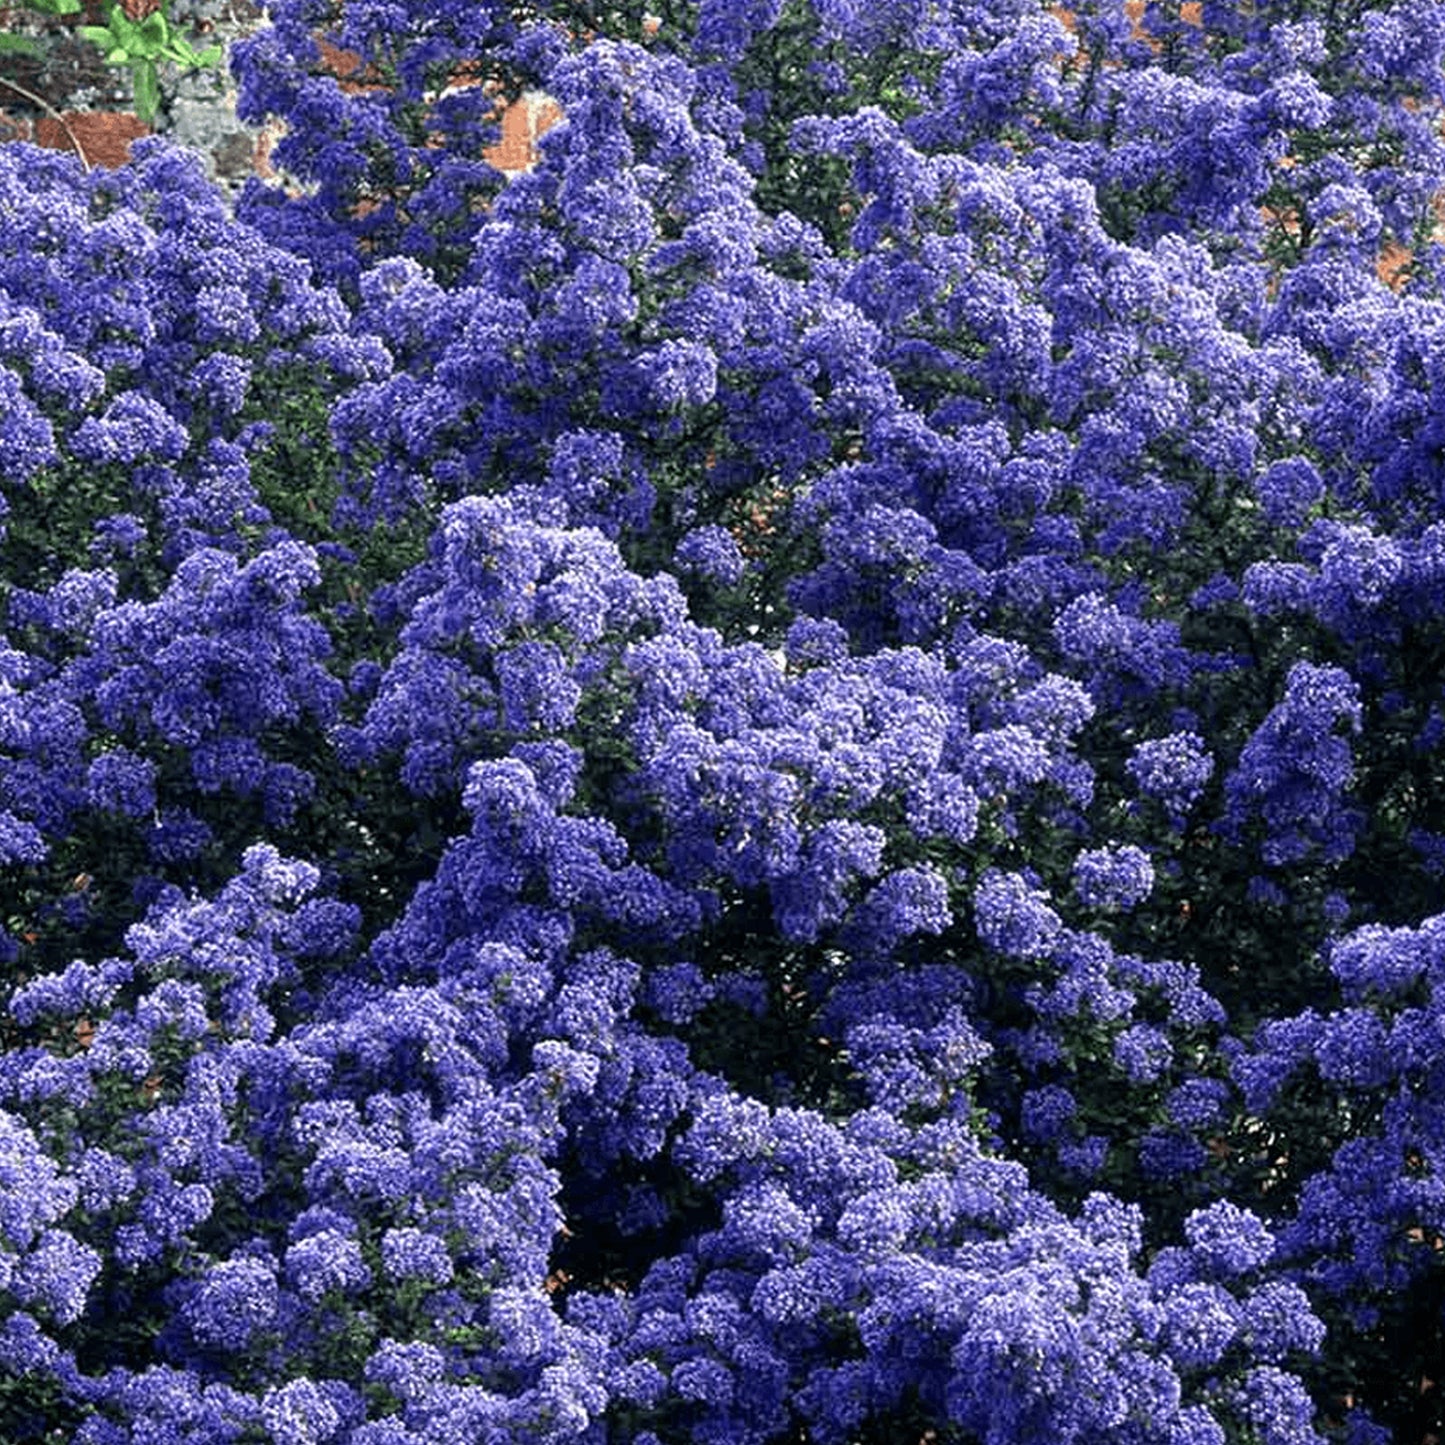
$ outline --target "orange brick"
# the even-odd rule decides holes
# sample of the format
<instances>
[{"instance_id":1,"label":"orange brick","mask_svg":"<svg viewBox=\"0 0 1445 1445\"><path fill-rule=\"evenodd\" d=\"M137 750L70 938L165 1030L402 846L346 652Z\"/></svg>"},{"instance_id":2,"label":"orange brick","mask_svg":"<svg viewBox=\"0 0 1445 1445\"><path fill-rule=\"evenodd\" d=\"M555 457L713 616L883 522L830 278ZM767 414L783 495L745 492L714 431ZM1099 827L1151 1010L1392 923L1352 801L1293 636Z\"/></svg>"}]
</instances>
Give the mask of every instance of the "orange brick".
<instances>
[{"instance_id":1,"label":"orange brick","mask_svg":"<svg viewBox=\"0 0 1445 1445\"><path fill-rule=\"evenodd\" d=\"M132 113L104 111L69 111L64 113L65 127L53 117L41 117L34 122L34 137L37 144L52 149L73 151L78 142L89 164L114 169L126 165L130 158L130 142L151 133L149 128Z\"/></svg>"},{"instance_id":2,"label":"orange brick","mask_svg":"<svg viewBox=\"0 0 1445 1445\"><path fill-rule=\"evenodd\" d=\"M532 123L532 132L534 142L563 120L563 114L561 107L549 97L539 94L531 99Z\"/></svg>"},{"instance_id":3,"label":"orange brick","mask_svg":"<svg viewBox=\"0 0 1445 1445\"><path fill-rule=\"evenodd\" d=\"M373 68L367 66L359 53L339 47L318 32L314 37L319 48L321 64L324 70L338 80L343 91L349 94L357 94L384 89Z\"/></svg>"},{"instance_id":4,"label":"orange brick","mask_svg":"<svg viewBox=\"0 0 1445 1445\"><path fill-rule=\"evenodd\" d=\"M536 143L540 136L559 122L563 116L560 107L548 97L539 93L528 93L506 107L501 114L502 136L500 141L484 153L485 159L498 170L513 173L530 169L537 161Z\"/></svg>"},{"instance_id":5,"label":"orange brick","mask_svg":"<svg viewBox=\"0 0 1445 1445\"><path fill-rule=\"evenodd\" d=\"M315 38L319 49L321 65L328 73L341 80L353 79L363 68L363 59L359 53L340 47L318 34Z\"/></svg>"},{"instance_id":6,"label":"orange brick","mask_svg":"<svg viewBox=\"0 0 1445 1445\"><path fill-rule=\"evenodd\" d=\"M271 121L261 127L255 137L252 154L252 169L259 178L270 181L280 179L280 174L273 163L272 156L276 144L285 134L284 122Z\"/></svg>"},{"instance_id":7,"label":"orange brick","mask_svg":"<svg viewBox=\"0 0 1445 1445\"><path fill-rule=\"evenodd\" d=\"M497 169L508 172L526 170L533 162L530 123L525 100L520 100L505 107L501 115L501 140L484 152L485 159Z\"/></svg>"},{"instance_id":8,"label":"orange brick","mask_svg":"<svg viewBox=\"0 0 1445 1445\"><path fill-rule=\"evenodd\" d=\"M1413 250L1393 241L1386 244L1377 258L1376 269L1378 277L1384 284L1392 289L1398 289L1405 279L1405 274L1413 256Z\"/></svg>"},{"instance_id":9,"label":"orange brick","mask_svg":"<svg viewBox=\"0 0 1445 1445\"><path fill-rule=\"evenodd\" d=\"M1159 49L1159 42L1143 23L1148 0L1126 0L1125 12L1131 24L1132 39L1145 40L1152 48ZM1183 0L1179 8L1179 17L1184 23L1202 28L1202 0Z\"/></svg>"}]
</instances>

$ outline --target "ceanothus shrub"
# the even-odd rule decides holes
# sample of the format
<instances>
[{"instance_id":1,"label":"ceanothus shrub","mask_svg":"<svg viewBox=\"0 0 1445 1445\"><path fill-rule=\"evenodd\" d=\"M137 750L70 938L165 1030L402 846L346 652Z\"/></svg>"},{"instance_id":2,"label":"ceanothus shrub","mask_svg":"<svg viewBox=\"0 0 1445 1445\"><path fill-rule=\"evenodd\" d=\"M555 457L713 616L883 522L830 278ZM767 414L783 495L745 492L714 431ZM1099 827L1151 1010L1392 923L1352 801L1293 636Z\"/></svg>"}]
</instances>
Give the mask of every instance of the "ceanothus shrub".
<instances>
[{"instance_id":1,"label":"ceanothus shrub","mask_svg":"<svg viewBox=\"0 0 1445 1445\"><path fill-rule=\"evenodd\" d=\"M69 946L109 949L164 882L221 884L260 826L299 827L318 788L309 743L336 713L343 689L325 661L339 650L324 624L305 616L304 592L333 618L356 612L339 574L347 551L326 522L337 484L325 471L327 402L357 378L386 372L392 362L375 338L355 338L339 296L312 283L306 262L268 246L232 218L194 159L151 146L125 171L84 173L74 160L12 147L0 154L0 367L16 438L0 465L5 744L0 763L0 816L5 820L6 928L35 935L46 957L65 965Z\"/></svg>"},{"instance_id":2,"label":"ceanothus shrub","mask_svg":"<svg viewBox=\"0 0 1445 1445\"><path fill-rule=\"evenodd\" d=\"M115 179L21 148L0 156L0 482L8 506L0 648L0 935L8 974L1 1061L0 1435L110 1445L271 1439L332 1445L503 1442L1065 1441L1229 1445L1425 1439L1441 1421L1435 893L1445 857L1439 766L1438 252L1428 245L1438 167L1441 6L993 5L786 3L318 8L282 0L237 58L246 114L284 118L291 189L251 186L234 221L191 165L158 148ZM500 100L538 84L563 107L532 171L507 183L480 160Z\"/></svg>"}]
</instances>

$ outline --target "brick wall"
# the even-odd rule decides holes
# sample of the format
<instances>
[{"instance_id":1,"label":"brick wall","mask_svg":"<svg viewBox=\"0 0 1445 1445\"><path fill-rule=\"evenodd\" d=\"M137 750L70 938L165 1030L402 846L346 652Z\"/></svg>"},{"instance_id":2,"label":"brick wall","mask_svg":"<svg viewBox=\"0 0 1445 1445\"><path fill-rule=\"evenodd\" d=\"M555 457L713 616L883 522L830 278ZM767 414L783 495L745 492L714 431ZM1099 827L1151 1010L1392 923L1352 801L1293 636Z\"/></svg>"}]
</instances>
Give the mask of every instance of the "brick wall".
<instances>
[{"instance_id":1,"label":"brick wall","mask_svg":"<svg viewBox=\"0 0 1445 1445\"><path fill-rule=\"evenodd\" d=\"M27 30L41 43L41 56L0 56L0 140L30 140L49 148L79 151L90 165L116 166L126 163L130 141L150 132L129 108L128 73L105 65L95 48L72 34L74 24L60 21L39 25L0 4L0 29ZM236 119L234 87L225 69L169 76L167 114L157 127L201 155L210 174L224 187L237 188L251 174L274 175L268 160L277 134L245 127ZM561 117L557 105L542 93L529 93L503 111L501 141L485 155L499 169L515 173L534 163L536 139ZM247 0L173 0L168 12L179 26L208 43L228 43L249 33L261 22L259 10ZM330 68L344 83L361 89L360 58L331 47L322 47ZM98 10L100 0L86 0L87 7ZM82 14L77 20L96 20L99 16Z\"/></svg>"}]
</instances>

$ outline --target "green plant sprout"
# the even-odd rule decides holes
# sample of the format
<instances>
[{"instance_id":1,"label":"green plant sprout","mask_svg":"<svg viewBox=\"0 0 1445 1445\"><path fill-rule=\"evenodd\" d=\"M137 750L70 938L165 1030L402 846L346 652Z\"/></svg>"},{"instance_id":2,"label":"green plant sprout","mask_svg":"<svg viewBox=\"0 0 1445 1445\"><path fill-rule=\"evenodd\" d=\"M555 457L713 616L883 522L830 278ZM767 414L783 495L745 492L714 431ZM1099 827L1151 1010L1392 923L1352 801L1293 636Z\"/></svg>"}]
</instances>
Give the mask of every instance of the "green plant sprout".
<instances>
[{"instance_id":1,"label":"green plant sprout","mask_svg":"<svg viewBox=\"0 0 1445 1445\"><path fill-rule=\"evenodd\" d=\"M214 68L219 64L224 50L217 44L199 50L170 26L159 0L113 0L105 9L105 25L80 25L78 33L101 50L108 64L127 67L131 71L136 114L147 126L153 122L160 106L159 64L166 61L188 69ZM0 55L40 55L41 47L32 36L0 31ZM77 14L82 8L80 0L24 0L25 8L46 16L59 17ZM3 83L50 111L49 105L8 80Z\"/></svg>"},{"instance_id":2,"label":"green plant sprout","mask_svg":"<svg viewBox=\"0 0 1445 1445\"><path fill-rule=\"evenodd\" d=\"M169 61L189 70L217 66L223 53L221 45L212 45L197 51L184 36L172 30L157 0L141 0L141 4L127 3L112 3L107 6L105 26L80 26L79 33L101 49L108 64L128 67L132 75L135 109L140 120L149 125L158 111L160 100L159 63ZM67 4L72 0L48 0L52 3Z\"/></svg>"}]
</instances>

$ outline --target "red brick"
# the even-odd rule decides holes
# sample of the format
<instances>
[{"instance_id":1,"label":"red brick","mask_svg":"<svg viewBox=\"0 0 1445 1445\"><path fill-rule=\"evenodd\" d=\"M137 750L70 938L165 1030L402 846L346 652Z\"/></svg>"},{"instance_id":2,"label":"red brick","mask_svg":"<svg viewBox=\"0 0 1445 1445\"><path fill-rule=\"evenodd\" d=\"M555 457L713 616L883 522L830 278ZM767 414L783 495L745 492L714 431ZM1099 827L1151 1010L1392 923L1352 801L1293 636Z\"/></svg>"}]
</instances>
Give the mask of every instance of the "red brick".
<instances>
[{"instance_id":1,"label":"red brick","mask_svg":"<svg viewBox=\"0 0 1445 1445\"><path fill-rule=\"evenodd\" d=\"M73 152L77 141L90 165L115 169L129 162L131 141L151 133L149 128L132 113L105 111L68 111L63 113L65 127L53 117L43 116L34 121L33 132L36 143L48 148Z\"/></svg>"},{"instance_id":2,"label":"red brick","mask_svg":"<svg viewBox=\"0 0 1445 1445\"><path fill-rule=\"evenodd\" d=\"M505 109L501 117L503 134L500 142L484 153L488 162L500 170L512 173L529 169L537 160L536 141L562 119L561 108L548 97L539 93L528 93Z\"/></svg>"}]
</instances>

